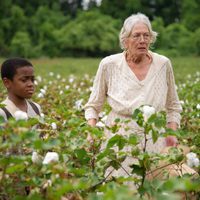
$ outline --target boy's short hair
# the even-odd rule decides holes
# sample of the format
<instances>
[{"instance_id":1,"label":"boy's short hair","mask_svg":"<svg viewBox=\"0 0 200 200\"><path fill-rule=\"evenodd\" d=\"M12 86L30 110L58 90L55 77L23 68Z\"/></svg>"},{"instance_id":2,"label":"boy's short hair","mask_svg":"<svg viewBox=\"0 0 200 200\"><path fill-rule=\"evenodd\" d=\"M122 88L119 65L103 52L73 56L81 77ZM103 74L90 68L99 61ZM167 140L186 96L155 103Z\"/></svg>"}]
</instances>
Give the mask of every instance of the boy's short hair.
<instances>
[{"instance_id":1,"label":"boy's short hair","mask_svg":"<svg viewBox=\"0 0 200 200\"><path fill-rule=\"evenodd\" d=\"M23 58L11 58L6 60L2 63L1 70L1 78L4 79L2 78L7 78L11 80L13 80L14 75L16 74L16 70L21 67L33 67L33 65L27 60Z\"/></svg>"}]
</instances>

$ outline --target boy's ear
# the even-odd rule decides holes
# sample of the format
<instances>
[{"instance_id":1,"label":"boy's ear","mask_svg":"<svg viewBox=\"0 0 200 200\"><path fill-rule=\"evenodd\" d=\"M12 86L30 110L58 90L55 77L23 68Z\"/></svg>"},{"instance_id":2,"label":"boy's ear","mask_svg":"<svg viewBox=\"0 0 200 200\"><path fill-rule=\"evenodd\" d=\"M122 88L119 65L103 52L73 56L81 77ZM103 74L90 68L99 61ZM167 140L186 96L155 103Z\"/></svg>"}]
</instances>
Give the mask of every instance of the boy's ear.
<instances>
[{"instance_id":1,"label":"boy's ear","mask_svg":"<svg viewBox=\"0 0 200 200\"><path fill-rule=\"evenodd\" d=\"M3 83L6 88L9 89L10 87L10 85L12 81L9 79L5 77L3 79Z\"/></svg>"}]
</instances>

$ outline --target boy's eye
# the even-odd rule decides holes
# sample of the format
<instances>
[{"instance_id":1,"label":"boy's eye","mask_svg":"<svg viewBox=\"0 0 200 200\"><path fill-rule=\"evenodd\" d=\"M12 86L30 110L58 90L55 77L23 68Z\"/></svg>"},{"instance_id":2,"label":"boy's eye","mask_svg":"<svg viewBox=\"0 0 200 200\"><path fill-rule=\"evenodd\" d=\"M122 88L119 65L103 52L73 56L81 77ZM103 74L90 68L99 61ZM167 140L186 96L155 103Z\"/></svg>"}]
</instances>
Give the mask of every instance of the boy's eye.
<instances>
[{"instance_id":1,"label":"boy's eye","mask_svg":"<svg viewBox=\"0 0 200 200\"><path fill-rule=\"evenodd\" d=\"M26 79L21 79L22 82L26 82L28 80Z\"/></svg>"}]
</instances>

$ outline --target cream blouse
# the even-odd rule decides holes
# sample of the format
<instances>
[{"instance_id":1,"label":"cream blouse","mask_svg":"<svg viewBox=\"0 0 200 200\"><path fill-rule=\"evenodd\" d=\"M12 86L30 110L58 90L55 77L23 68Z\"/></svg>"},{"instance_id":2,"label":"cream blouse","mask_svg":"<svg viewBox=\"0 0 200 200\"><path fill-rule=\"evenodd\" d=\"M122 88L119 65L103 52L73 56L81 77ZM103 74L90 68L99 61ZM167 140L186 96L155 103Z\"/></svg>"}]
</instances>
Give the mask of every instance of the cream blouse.
<instances>
[{"instance_id":1,"label":"cream blouse","mask_svg":"<svg viewBox=\"0 0 200 200\"><path fill-rule=\"evenodd\" d=\"M92 91L89 100L85 106L85 116L86 120L94 118L98 120L98 115L101 110L103 105L106 98L108 103L112 109L111 113L112 117L108 115L109 125L116 117L130 117L134 110L142 105L150 105L154 107L158 111L165 110L167 114L167 122L176 122L179 126L180 122L180 113L182 109L177 95L175 83L172 66L170 60L164 56L158 54L150 51L152 58L152 62L150 66L149 70L144 80L140 81L129 67L126 61L124 53L115 54L104 58L100 63L94 82Z\"/></svg>"}]
</instances>

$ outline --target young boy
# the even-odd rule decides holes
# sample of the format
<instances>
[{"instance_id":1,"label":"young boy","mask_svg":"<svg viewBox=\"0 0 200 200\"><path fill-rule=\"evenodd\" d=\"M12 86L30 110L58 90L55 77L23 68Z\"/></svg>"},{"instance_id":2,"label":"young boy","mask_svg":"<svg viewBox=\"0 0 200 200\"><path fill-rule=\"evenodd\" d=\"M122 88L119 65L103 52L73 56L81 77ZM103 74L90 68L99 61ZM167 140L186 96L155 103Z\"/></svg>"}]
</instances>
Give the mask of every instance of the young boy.
<instances>
[{"instance_id":1,"label":"young boy","mask_svg":"<svg viewBox=\"0 0 200 200\"><path fill-rule=\"evenodd\" d=\"M26 100L31 98L33 94L35 89L34 84L34 71L33 66L30 62L25 59L21 58L12 58L3 62L2 66L1 67L1 76L3 83L7 90L7 98L2 102L0 103L4 105L5 106L0 108L0 116L4 116L2 117L6 120L8 120L8 118L13 117L15 112L18 111L22 111L27 113L28 117L34 117L41 114L41 109L39 105L28 100Z\"/></svg>"}]
</instances>

